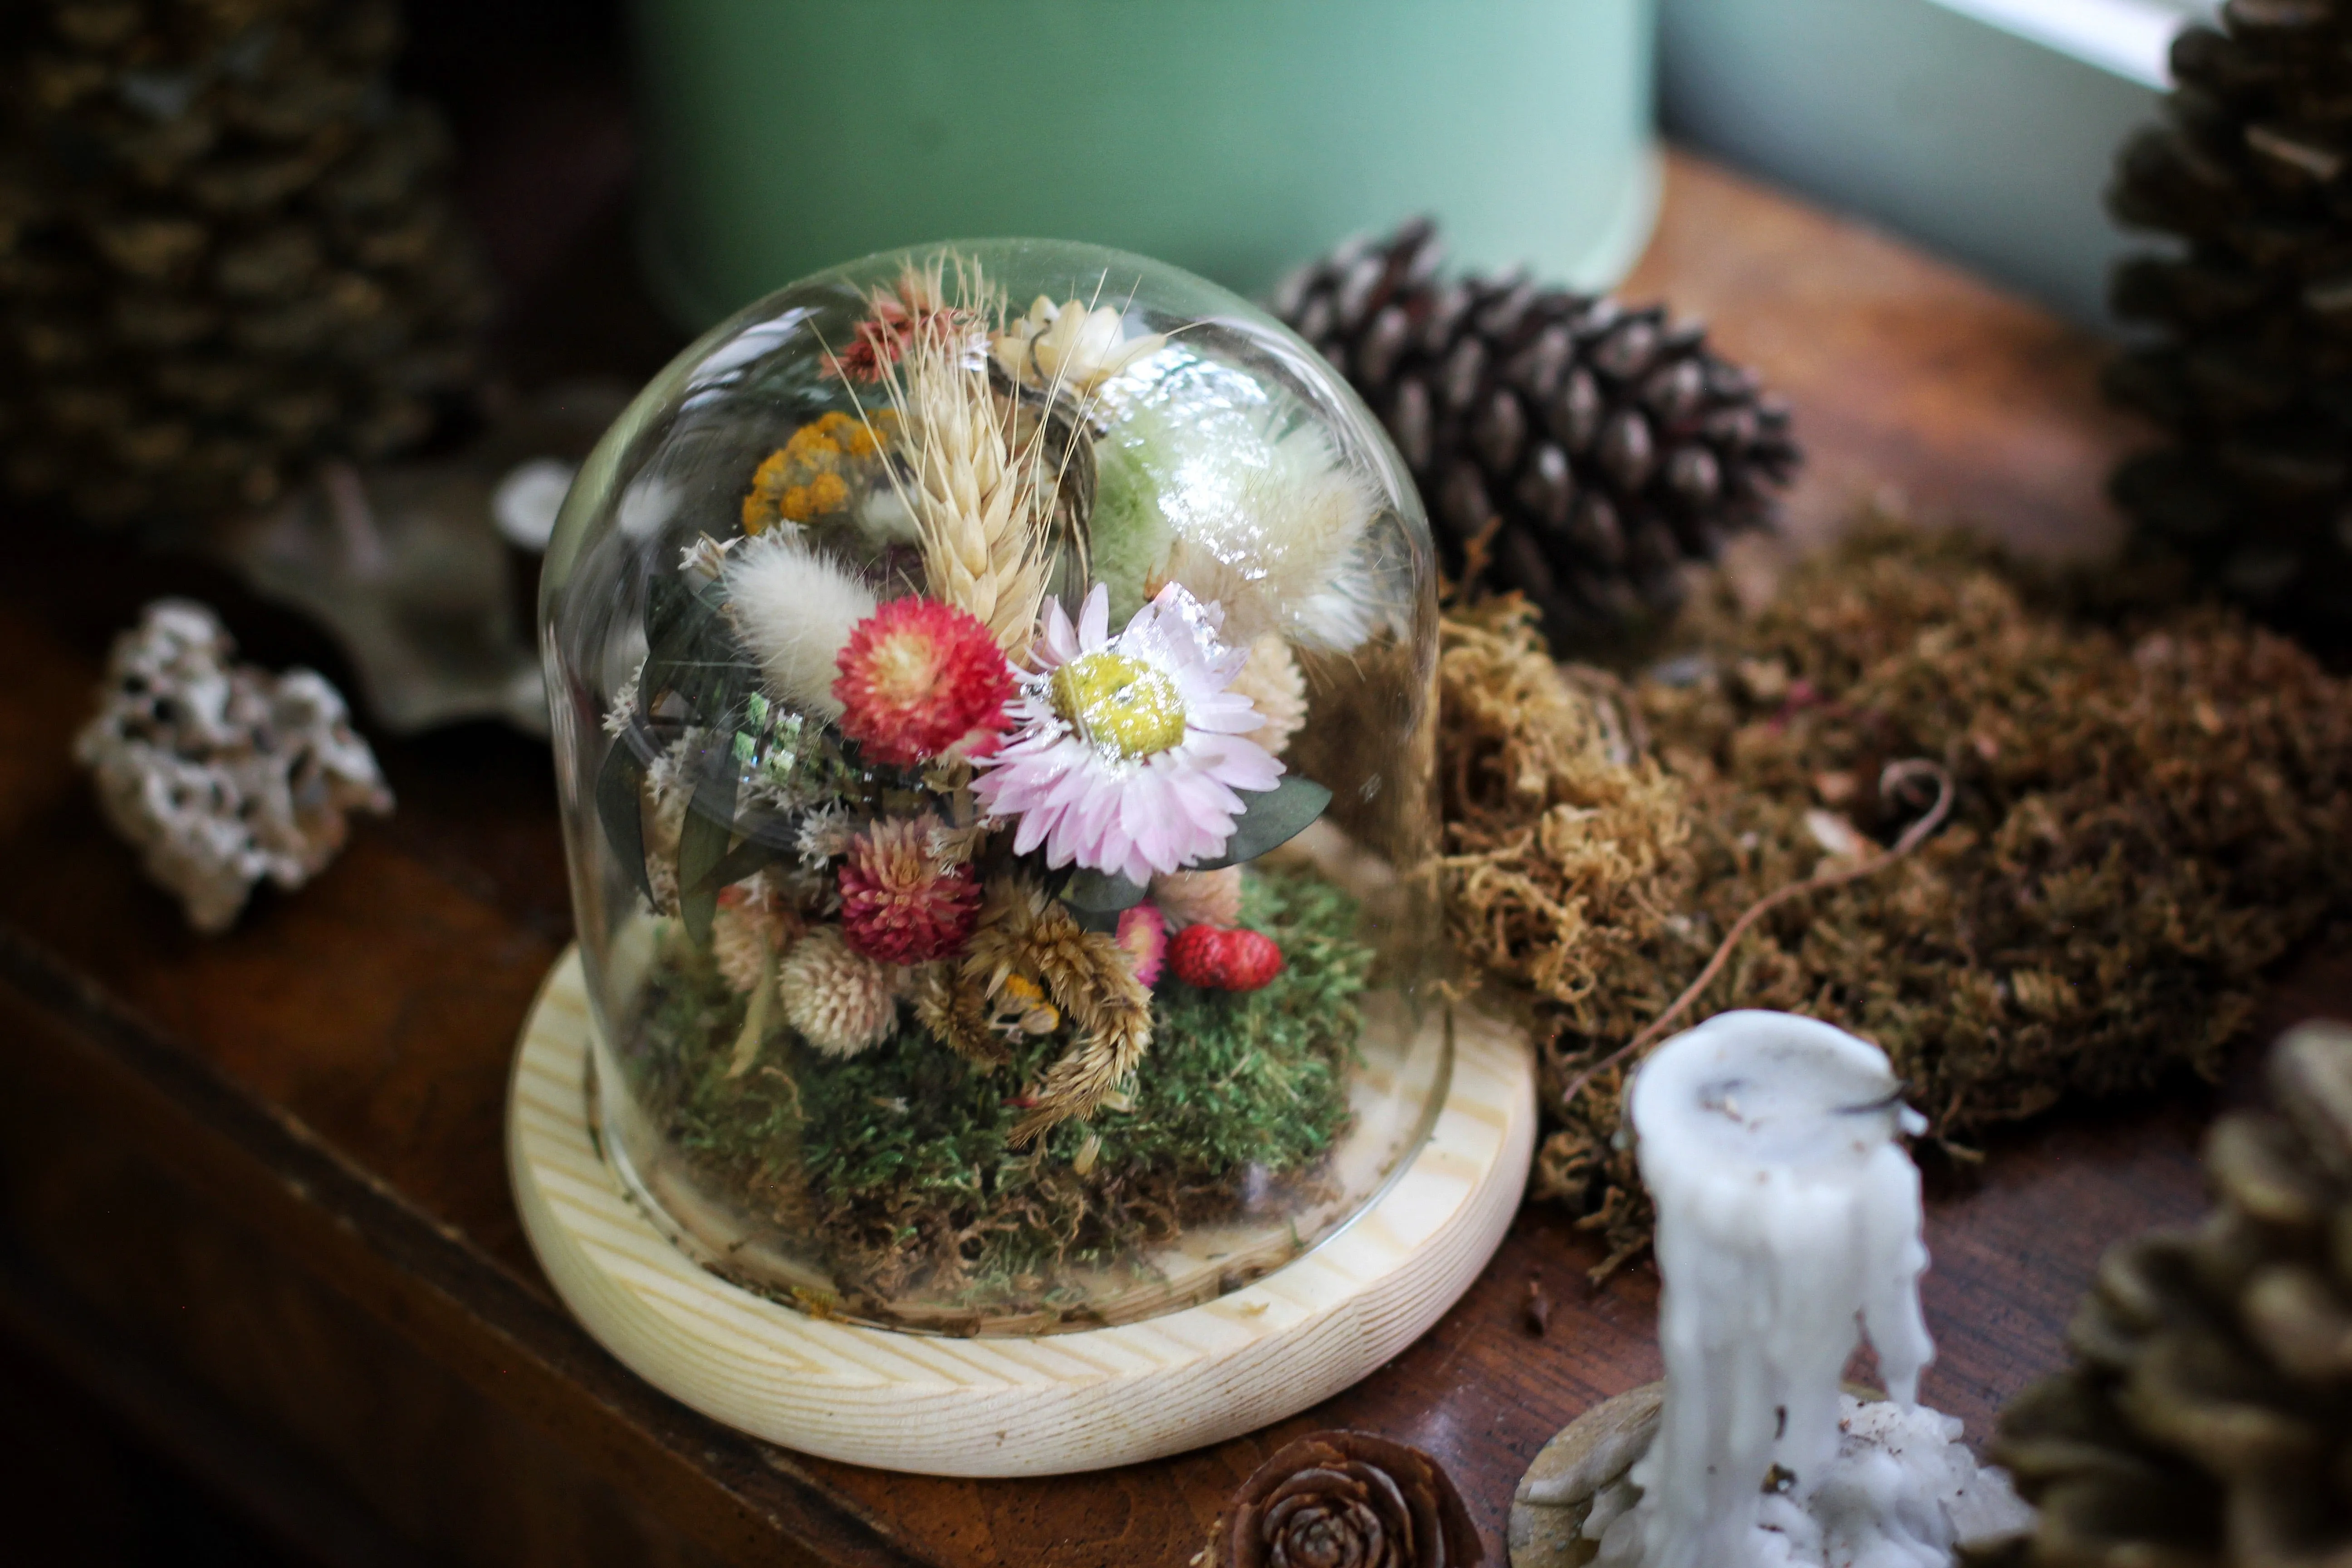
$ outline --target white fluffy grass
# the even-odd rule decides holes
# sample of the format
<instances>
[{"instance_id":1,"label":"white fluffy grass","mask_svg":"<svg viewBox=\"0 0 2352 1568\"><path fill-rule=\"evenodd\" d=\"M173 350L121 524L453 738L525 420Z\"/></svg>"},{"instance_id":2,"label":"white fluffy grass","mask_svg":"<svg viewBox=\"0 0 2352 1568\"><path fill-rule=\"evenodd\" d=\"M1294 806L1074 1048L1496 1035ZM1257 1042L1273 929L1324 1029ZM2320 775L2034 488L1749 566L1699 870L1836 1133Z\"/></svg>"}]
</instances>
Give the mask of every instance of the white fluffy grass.
<instances>
[{"instance_id":1,"label":"white fluffy grass","mask_svg":"<svg viewBox=\"0 0 2352 1568\"><path fill-rule=\"evenodd\" d=\"M795 531L779 529L749 540L732 552L724 574L740 639L760 664L771 698L794 710L832 721L844 711L832 692L838 654L857 624L876 613L877 597L860 580L813 547Z\"/></svg>"},{"instance_id":2,"label":"white fluffy grass","mask_svg":"<svg viewBox=\"0 0 2352 1568\"><path fill-rule=\"evenodd\" d=\"M1175 537L1166 573L1200 598L1223 603L1227 637L1244 643L1266 631L1280 631L1301 647L1337 652L1356 648L1374 632L1378 614L1363 548L1381 500L1370 476L1340 457L1319 427L1302 424L1282 431L1272 410L1180 429L1179 447L1198 446L1174 466L1179 489L1170 511Z\"/></svg>"}]
</instances>

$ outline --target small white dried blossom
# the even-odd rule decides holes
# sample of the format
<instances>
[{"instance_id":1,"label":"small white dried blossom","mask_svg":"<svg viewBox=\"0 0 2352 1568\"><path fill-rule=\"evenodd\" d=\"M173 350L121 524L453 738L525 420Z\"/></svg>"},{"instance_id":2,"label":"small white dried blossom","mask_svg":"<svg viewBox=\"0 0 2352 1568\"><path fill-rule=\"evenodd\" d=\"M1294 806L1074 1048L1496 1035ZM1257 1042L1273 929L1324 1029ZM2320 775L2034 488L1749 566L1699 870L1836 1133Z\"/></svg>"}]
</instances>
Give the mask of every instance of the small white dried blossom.
<instances>
[{"instance_id":1,"label":"small white dried blossom","mask_svg":"<svg viewBox=\"0 0 2352 1568\"><path fill-rule=\"evenodd\" d=\"M1168 342L1163 334L1127 335L1123 312L1108 304L1091 309L1076 299L1058 304L1040 295L1024 317L1013 319L995 339L992 352L1008 376L1037 385L1065 387L1078 395L1089 394L1132 363L1159 351Z\"/></svg>"},{"instance_id":2,"label":"small white dried blossom","mask_svg":"<svg viewBox=\"0 0 2352 1568\"><path fill-rule=\"evenodd\" d=\"M763 764L745 776L740 786L747 805L781 814L791 813L804 803L807 792L791 779L789 769L772 769Z\"/></svg>"},{"instance_id":3,"label":"small white dried blossom","mask_svg":"<svg viewBox=\"0 0 2352 1568\"><path fill-rule=\"evenodd\" d=\"M697 744L696 737L691 733L679 738L651 761L646 769L646 782L657 804L666 804L673 799L689 796L693 786L691 765Z\"/></svg>"},{"instance_id":4,"label":"small white dried blossom","mask_svg":"<svg viewBox=\"0 0 2352 1568\"><path fill-rule=\"evenodd\" d=\"M698 574L714 581L724 570L730 552L743 540L740 537L721 542L705 534L681 549L678 571L684 574Z\"/></svg>"},{"instance_id":5,"label":"small white dried blossom","mask_svg":"<svg viewBox=\"0 0 2352 1568\"><path fill-rule=\"evenodd\" d=\"M979 824L964 826L954 826L935 821L927 831L927 847L935 873L944 875L971 861L986 834L986 826Z\"/></svg>"},{"instance_id":6,"label":"small white dried blossom","mask_svg":"<svg viewBox=\"0 0 2352 1568\"><path fill-rule=\"evenodd\" d=\"M617 737L626 732L633 723L639 696L644 665L642 661L615 694L612 703L602 721L605 733Z\"/></svg>"},{"instance_id":7,"label":"small white dried blossom","mask_svg":"<svg viewBox=\"0 0 2352 1568\"><path fill-rule=\"evenodd\" d=\"M801 823L796 837L796 847L803 864L815 870L848 851L856 829L845 809L835 803L811 809Z\"/></svg>"}]
</instances>

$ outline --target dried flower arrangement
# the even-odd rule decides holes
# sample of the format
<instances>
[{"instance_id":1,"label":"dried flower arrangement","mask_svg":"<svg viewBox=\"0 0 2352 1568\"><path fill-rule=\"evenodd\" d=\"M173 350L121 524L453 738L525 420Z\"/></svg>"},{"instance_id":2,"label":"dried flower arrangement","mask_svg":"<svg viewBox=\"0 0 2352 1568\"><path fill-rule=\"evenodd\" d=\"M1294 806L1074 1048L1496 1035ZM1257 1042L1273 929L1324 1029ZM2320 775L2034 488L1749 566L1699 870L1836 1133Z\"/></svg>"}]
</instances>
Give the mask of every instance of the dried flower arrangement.
<instances>
[{"instance_id":1,"label":"dried flower arrangement","mask_svg":"<svg viewBox=\"0 0 2352 1568\"><path fill-rule=\"evenodd\" d=\"M1801 1011L1860 1033L1885 1047L1946 1145L2073 1097L2126 1093L2183 1067L2210 1074L2249 1018L2261 975L2343 910L2352 881L2352 690L2293 645L2219 610L2180 611L2122 630L2076 621L1977 542L1881 523L1796 571L1763 613L1747 619L1702 605L1685 626L1697 650L1655 667L1633 685L1551 663L1526 610L1505 600L1449 622L1442 666L1448 921L1468 956L1543 1014L1550 1134L1539 1153L1536 1191L1570 1204L1609 1239L1612 1268L1645 1244L1649 1219L1628 1154L1612 1146L1626 1062L1611 1061L1700 971L1738 916L1762 897L1828 868L1867 864L1931 803L1900 786L1881 793L1889 763L1916 756L1941 765L1957 786L1950 824L1898 863L1777 906L1738 944L1690 1016L1746 1005Z\"/></svg>"},{"instance_id":2,"label":"dried flower arrangement","mask_svg":"<svg viewBox=\"0 0 2352 1568\"><path fill-rule=\"evenodd\" d=\"M1041 1322L1085 1322L1082 1302L1063 1303L1052 1282L1071 1268L1107 1268L1233 1210L1246 1195L1266 1204L1285 1184L1307 1186L1348 1115L1342 1079L1359 1028L1357 1004L1372 956L1352 935L1354 901L1311 874L1251 875L1234 935L1254 936L1284 953L1282 972L1249 993L1223 993L1164 978L1151 994L1150 1026L1182 1048L1164 1050L1093 1119L1066 1119L1025 1147L1015 1136L1039 1108L1035 1092L1067 1049L1065 1018L1044 983L1012 972L995 994L959 991L935 972L920 975L909 1006L893 997L887 970L851 950L831 926L815 926L789 946L792 994L809 1000L784 1022L817 1052L793 1059L771 1019L745 1028L757 1002L728 976L725 946L707 954L682 942L658 984L643 1042L643 1103L673 1128L716 1187L740 1194L754 1218L779 1230L825 1237L836 1306L859 1317L959 1328L977 1314L914 1306L914 1296L989 1301L988 1320L1001 1327L1021 1302L1042 1302ZM822 1039L871 1028L882 1038L848 1059L830 1055ZM760 1042L738 1067L738 1041Z\"/></svg>"},{"instance_id":3,"label":"dried flower arrangement","mask_svg":"<svg viewBox=\"0 0 2352 1568\"><path fill-rule=\"evenodd\" d=\"M999 1332L1097 1321L1072 1270L1125 1268L1187 1229L1311 1196L1353 1115L1346 1090L1373 952L1356 938L1356 902L1310 869L1252 865L1318 820L1332 795L1284 758L1311 700L1300 657L1346 659L1391 630L1370 580L1380 483L1276 388L1173 410L1153 389L1236 374L1094 300L1042 299L1017 315L969 258L943 253L866 295L854 333L824 356L825 411L812 415L743 477L739 533L699 539L649 582L643 662L605 715L612 742L593 790L605 838L655 917L651 967L622 1056L638 1105L751 1230L803 1247L803 1304L879 1321ZM1268 1263L1235 1258L1235 1281Z\"/></svg>"}]
</instances>

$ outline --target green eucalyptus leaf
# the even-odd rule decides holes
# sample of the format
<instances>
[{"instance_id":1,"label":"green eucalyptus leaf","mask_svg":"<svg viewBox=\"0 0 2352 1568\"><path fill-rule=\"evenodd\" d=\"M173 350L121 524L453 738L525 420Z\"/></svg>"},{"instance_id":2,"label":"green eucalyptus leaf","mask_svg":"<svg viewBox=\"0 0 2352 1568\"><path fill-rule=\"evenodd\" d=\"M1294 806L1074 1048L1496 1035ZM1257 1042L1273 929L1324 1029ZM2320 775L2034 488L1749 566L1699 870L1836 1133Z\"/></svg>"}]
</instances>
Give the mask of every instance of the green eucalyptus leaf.
<instances>
[{"instance_id":1,"label":"green eucalyptus leaf","mask_svg":"<svg viewBox=\"0 0 2352 1568\"><path fill-rule=\"evenodd\" d=\"M726 858L730 841L738 780L730 758L721 751L703 757L700 774L682 827L677 865L681 915L689 937L698 946L709 947L719 889L723 884L710 879Z\"/></svg>"},{"instance_id":2,"label":"green eucalyptus leaf","mask_svg":"<svg viewBox=\"0 0 2352 1568\"><path fill-rule=\"evenodd\" d=\"M674 636L686 616L695 607L696 595L693 588L679 573L657 573L648 581L645 622L648 648L659 647Z\"/></svg>"},{"instance_id":3,"label":"green eucalyptus leaf","mask_svg":"<svg viewBox=\"0 0 2352 1568\"><path fill-rule=\"evenodd\" d=\"M1190 869L1211 870L1248 862L1282 845L1316 821L1327 809L1333 796L1329 789L1294 773L1282 777L1273 790L1263 792L1237 791L1246 806L1221 855L1194 863Z\"/></svg>"},{"instance_id":4,"label":"green eucalyptus leaf","mask_svg":"<svg viewBox=\"0 0 2352 1568\"><path fill-rule=\"evenodd\" d=\"M742 651L725 612L727 600L723 588L716 582L690 591L679 581L663 577L659 595L648 592L648 655L640 688L648 705L665 692L677 691L698 721L714 722L758 687L759 671ZM656 613L655 597L661 599L660 614Z\"/></svg>"},{"instance_id":5,"label":"green eucalyptus leaf","mask_svg":"<svg viewBox=\"0 0 2352 1568\"><path fill-rule=\"evenodd\" d=\"M1147 896L1147 888L1119 874L1081 868L1072 875L1059 895L1076 913L1112 916L1141 903Z\"/></svg>"},{"instance_id":6,"label":"green eucalyptus leaf","mask_svg":"<svg viewBox=\"0 0 2352 1568\"><path fill-rule=\"evenodd\" d=\"M789 852L784 847L756 837L747 837L725 853L706 875L703 880L713 892L737 882L757 871L784 859ZM686 890L699 892L705 889L698 885Z\"/></svg>"},{"instance_id":7,"label":"green eucalyptus leaf","mask_svg":"<svg viewBox=\"0 0 2352 1568\"><path fill-rule=\"evenodd\" d=\"M615 736L599 770L593 792L598 815L613 850L627 869L639 891L650 900L652 891L646 855L641 805L644 769L626 736Z\"/></svg>"}]
</instances>

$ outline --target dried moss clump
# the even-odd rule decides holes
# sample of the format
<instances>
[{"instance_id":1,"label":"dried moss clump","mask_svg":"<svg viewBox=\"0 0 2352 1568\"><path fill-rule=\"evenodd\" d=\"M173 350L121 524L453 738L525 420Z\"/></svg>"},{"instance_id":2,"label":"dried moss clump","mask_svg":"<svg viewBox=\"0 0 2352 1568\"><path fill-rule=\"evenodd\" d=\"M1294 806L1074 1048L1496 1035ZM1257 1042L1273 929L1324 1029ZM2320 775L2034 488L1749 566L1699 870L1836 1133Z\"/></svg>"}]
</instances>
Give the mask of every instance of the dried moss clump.
<instances>
[{"instance_id":1,"label":"dried moss clump","mask_svg":"<svg viewBox=\"0 0 2352 1568\"><path fill-rule=\"evenodd\" d=\"M1637 753L1616 703L1590 687L1598 672L1562 670L1546 651L1534 607L1514 595L1473 605L1443 624L1440 665L1440 788L1447 852L1442 863L1451 932L1464 955L1487 973L1543 997L1560 1024L1596 1037L1613 1025L1628 977L1657 970L1656 948L1675 911L1690 904L1694 883L1689 791L1653 759Z\"/></svg>"},{"instance_id":2,"label":"dried moss clump","mask_svg":"<svg viewBox=\"0 0 2352 1568\"><path fill-rule=\"evenodd\" d=\"M1595 695L1538 677L1525 624L1494 619L1456 632L1445 699L1467 679L1499 714L1513 682L1528 692L1525 730L1481 742L1491 762L1449 772L1454 925L1496 974L1530 986L1556 1027L1544 1064L1558 1125L1539 1154L1537 1189L1580 1209L1622 1257L1645 1240L1649 1219L1628 1154L1612 1149L1623 1068L1603 1069L1572 1106L1558 1103L1566 1083L1638 1033L1696 974L1727 927L1752 901L1845 854L1876 854L1927 802L1878 796L1884 764L1919 756L1948 768L1959 791L1951 824L1915 855L1862 880L1785 904L1751 932L1686 1021L1733 1006L1779 1007L1831 1020L1886 1047L1939 1138L1957 1140L2079 1096L2142 1089L2183 1066L2210 1075L2251 1016L2262 973L2352 901L2352 691L2292 644L2220 610L2179 612L2126 632L2077 623L2042 603L1985 546L1881 523L1801 568L1759 616L1694 616L1698 651L1657 668L1631 692L1622 724L1650 735L1648 752L1611 766L1593 749ZM1626 807L1680 795L1681 835ZM1610 862L1584 840L1612 812L1625 853ZM1539 952L1549 930L1573 940L1580 923L1591 959ZM1511 658L1456 658L1484 636L1504 637ZM1565 892L1580 901L1573 920L1536 913Z\"/></svg>"},{"instance_id":3,"label":"dried moss clump","mask_svg":"<svg viewBox=\"0 0 2352 1568\"><path fill-rule=\"evenodd\" d=\"M1212 997L1168 976L1154 990L1154 1032L1170 1048L1153 1053L1127 1102L1056 1126L1028 1148L1009 1142L1049 1067L1070 1047L1061 1034L1013 1038L1010 1062L994 1068L949 1053L915 1024L851 1061L823 1058L780 1027L750 1071L730 1078L730 1056L745 1009L706 958L683 944L658 977L634 1065L643 1100L709 1189L733 1195L751 1219L791 1238L814 1237L849 1310L875 1317L909 1292L970 1300L976 1319L1035 1312L1069 1317L1042 1282L1056 1268L1112 1264L1190 1226L1268 1207L1317 1181L1319 1163L1349 1123L1344 1072L1362 1029L1358 1005L1374 954L1355 938L1357 905L1314 874L1251 872L1245 879L1241 923L1276 937L1286 955L1286 970L1261 991Z\"/></svg>"}]
</instances>

